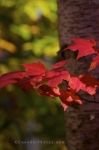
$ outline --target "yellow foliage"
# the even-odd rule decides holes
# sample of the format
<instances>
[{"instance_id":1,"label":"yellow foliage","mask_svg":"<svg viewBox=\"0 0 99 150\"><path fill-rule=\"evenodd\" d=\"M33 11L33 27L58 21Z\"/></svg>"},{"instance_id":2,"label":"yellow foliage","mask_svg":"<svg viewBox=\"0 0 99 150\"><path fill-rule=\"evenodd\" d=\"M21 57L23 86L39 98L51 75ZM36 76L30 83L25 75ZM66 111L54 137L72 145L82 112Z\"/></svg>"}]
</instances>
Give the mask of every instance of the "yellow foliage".
<instances>
[{"instance_id":1,"label":"yellow foliage","mask_svg":"<svg viewBox=\"0 0 99 150\"><path fill-rule=\"evenodd\" d=\"M16 46L12 43L3 39L0 39L0 49L5 50L11 53L14 53L16 50Z\"/></svg>"}]
</instances>

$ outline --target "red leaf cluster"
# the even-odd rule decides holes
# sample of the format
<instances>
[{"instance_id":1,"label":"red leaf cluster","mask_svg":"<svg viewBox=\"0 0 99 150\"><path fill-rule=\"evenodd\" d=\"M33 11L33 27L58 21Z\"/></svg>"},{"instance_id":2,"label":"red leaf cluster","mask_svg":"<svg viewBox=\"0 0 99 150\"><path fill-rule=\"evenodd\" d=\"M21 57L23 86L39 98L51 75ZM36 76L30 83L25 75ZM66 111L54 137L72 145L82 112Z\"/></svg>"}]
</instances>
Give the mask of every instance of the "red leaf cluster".
<instances>
[{"instance_id":1,"label":"red leaf cluster","mask_svg":"<svg viewBox=\"0 0 99 150\"><path fill-rule=\"evenodd\" d=\"M83 58L95 54L94 59L93 57L90 63L86 73L81 74L71 73L70 68L70 64L73 64L71 58L71 62L67 60L60 61L52 65L52 68L48 70L42 63L38 62L37 62L30 64L25 64L23 65L24 69L23 71L18 71L5 74L0 76L0 88L6 87L7 85L11 84L15 84L19 86L24 90L29 90L33 89L35 90L42 95L44 95L52 97L59 97L61 101L61 105L63 106L65 111L70 105L78 104L82 104L83 100L81 98L78 93L81 91L88 93L90 95L95 95L96 93L97 88L99 88L99 81L91 74L91 70L96 69L94 68L99 67L99 55L96 49L95 48L96 44L94 40L89 40L78 38L80 39L74 39L72 44L64 49L64 51L69 50L74 52L78 51L77 59L76 57L75 60L76 63L81 65L80 68L82 68L82 63L78 61ZM76 66L74 66L77 70Z\"/></svg>"}]
</instances>

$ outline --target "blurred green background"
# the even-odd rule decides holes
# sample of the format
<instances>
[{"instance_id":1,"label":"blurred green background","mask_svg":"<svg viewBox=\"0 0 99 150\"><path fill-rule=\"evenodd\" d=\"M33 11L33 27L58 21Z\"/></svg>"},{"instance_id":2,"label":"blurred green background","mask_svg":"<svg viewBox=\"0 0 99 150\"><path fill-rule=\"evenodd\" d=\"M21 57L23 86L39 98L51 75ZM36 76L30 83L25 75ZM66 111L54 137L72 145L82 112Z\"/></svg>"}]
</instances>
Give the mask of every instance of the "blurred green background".
<instances>
[{"instance_id":1,"label":"blurred green background","mask_svg":"<svg viewBox=\"0 0 99 150\"><path fill-rule=\"evenodd\" d=\"M55 61L55 57L59 48L58 40L57 21L57 4L56 0L0 0L0 74L16 70L21 70L21 64L26 63L30 63L36 60L37 61L39 60L43 61L46 65L48 67ZM34 91L25 93L17 87L13 86L6 87L8 88L0 90L0 150L24 150L22 149L30 150L46 150L44 149L53 150L65 150L64 144L58 144L54 141L64 140L65 133L64 130L64 113L59 103L59 100L55 99L50 99L50 98L37 95ZM31 140L37 143L34 144L27 143ZM16 143L19 141L29 141L26 143ZM48 143L49 140L49 144L44 144L45 138ZM52 145L51 142L55 142ZM40 141L42 142L40 145Z\"/></svg>"}]
</instances>

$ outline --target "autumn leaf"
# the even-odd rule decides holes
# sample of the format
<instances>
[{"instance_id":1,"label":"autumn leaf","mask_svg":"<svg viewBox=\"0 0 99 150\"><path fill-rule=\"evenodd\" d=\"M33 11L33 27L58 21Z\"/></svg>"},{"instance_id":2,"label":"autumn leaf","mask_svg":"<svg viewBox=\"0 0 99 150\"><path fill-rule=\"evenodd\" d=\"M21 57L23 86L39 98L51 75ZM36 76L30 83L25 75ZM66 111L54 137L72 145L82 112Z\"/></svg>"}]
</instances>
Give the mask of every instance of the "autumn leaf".
<instances>
[{"instance_id":1,"label":"autumn leaf","mask_svg":"<svg viewBox=\"0 0 99 150\"><path fill-rule=\"evenodd\" d=\"M70 77L69 83L68 83L71 89L75 90L77 93L80 89L81 90L85 89L85 84L80 81L78 77Z\"/></svg>"},{"instance_id":2,"label":"autumn leaf","mask_svg":"<svg viewBox=\"0 0 99 150\"><path fill-rule=\"evenodd\" d=\"M42 85L36 90L42 95L53 97L57 97L61 94L60 93L58 86L57 88L53 88L47 85L42 84L44 85Z\"/></svg>"},{"instance_id":3,"label":"autumn leaf","mask_svg":"<svg viewBox=\"0 0 99 150\"><path fill-rule=\"evenodd\" d=\"M46 72L46 68L45 67L42 63L38 62L30 64L23 64L23 65L25 69L26 74L29 76L34 76L44 74Z\"/></svg>"},{"instance_id":4,"label":"autumn leaf","mask_svg":"<svg viewBox=\"0 0 99 150\"><path fill-rule=\"evenodd\" d=\"M92 76L92 75L89 74L85 74L80 77L80 81L82 81L86 86L90 86L94 87L95 86L99 86L99 81Z\"/></svg>"},{"instance_id":5,"label":"autumn leaf","mask_svg":"<svg viewBox=\"0 0 99 150\"><path fill-rule=\"evenodd\" d=\"M61 101L61 104L65 112L67 108L72 105L75 104L81 105L82 104L82 100L80 98L77 94L76 92L75 94L75 91L71 89L69 90L60 90L60 94L61 93L59 97Z\"/></svg>"},{"instance_id":6,"label":"autumn leaf","mask_svg":"<svg viewBox=\"0 0 99 150\"><path fill-rule=\"evenodd\" d=\"M54 70L50 71L46 74L47 84L52 87L56 87L64 80L68 81L70 76L69 72L67 71L61 71L57 72L59 71L52 71Z\"/></svg>"},{"instance_id":7,"label":"autumn leaf","mask_svg":"<svg viewBox=\"0 0 99 150\"><path fill-rule=\"evenodd\" d=\"M18 81L23 79L25 76L25 72L21 71L17 71L15 72L7 73L3 75L0 76L0 88L4 88L6 86L10 84L14 84L18 82Z\"/></svg>"},{"instance_id":8,"label":"autumn leaf","mask_svg":"<svg viewBox=\"0 0 99 150\"><path fill-rule=\"evenodd\" d=\"M20 80L17 80L19 81L15 84L22 89L22 90L26 92L27 91L33 90L33 85L31 83L31 78L30 77L26 77Z\"/></svg>"},{"instance_id":9,"label":"autumn leaf","mask_svg":"<svg viewBox=\"0 0 99 150\"><path fill-rule=\"evenodd\" d=\"M96 88L98 84L99 84L97 80L90 76L87 75L80 78L80 79L77 77L71 77L69 81L69 85L71 89L76 90L74 91L79 92L81 90L82 90L90 94L90 95L94 95L96 92Z\"/></svg>"},{"instance_id":10,"label":"autumn leaf","mask_svg":"<svg viewBox=\"0 0 99 150\"><path fill-rule=\"evenodd\" d=\"M71 49L69 50L76 52L74 51L78 51L78 54L77 59L78 59L85 56L97 53L94 48L96 46L96 42L93 40L84 39L80 38L75 38L77 39L73 39L73 43L64 50Z\"/></svg>"},{"instance_id":11,"label":"autumn leaf","mask_svg":"<svg viewBox=\"0 0 99 150\"><path fill-rule=\"evenodd\" d=\"M38 83L39 85L41 80L42 82L42 77L44 74L46 70L44 65L39 62L38 63L26 64L22 65L25 67L25 71L17 71L9 73L2 75L1 74L0 81L0 88L2 88L10 84L16 84L21 87L21 88L25 90L29 88L29 89L32 88L36 88L37 85L38 87Z\"/></svg>"},{"instance_id":12,"label":"autumn leaf","mask_svg":"<svg viewBox=\"0 0 99 150\"><path fill-rule=\"evenodd\" d=\"M26 75L28 79L27 81L25 80L20 82L24 84L25 81L28 85L29 83L30 90L32 86L33 90L34 89L38 88L40 86L44 76L45 76L45 74L47 70L44 65L40 62L35 62L37 63L27 64L22 65L24 66Z\"/></svg>"}]
</instances>

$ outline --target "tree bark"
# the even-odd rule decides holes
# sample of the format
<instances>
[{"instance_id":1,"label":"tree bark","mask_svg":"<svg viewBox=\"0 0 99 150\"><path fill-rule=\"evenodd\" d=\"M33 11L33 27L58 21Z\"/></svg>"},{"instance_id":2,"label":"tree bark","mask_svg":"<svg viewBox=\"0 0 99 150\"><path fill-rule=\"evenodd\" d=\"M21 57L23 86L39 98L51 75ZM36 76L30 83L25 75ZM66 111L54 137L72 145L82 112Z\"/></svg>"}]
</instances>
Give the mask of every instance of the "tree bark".
<instances>
[{"instance_id":1,"label":"tree bark","mask_svg":"<svg viewBox=\"0 0 99 150\"><path fill-rule=\"evenodd\" d=\"M58 17L59 26L58 24L59 32L59 36L60 46L70 43L72 38L75 37L79 37L91 39L95 39L97 42L98 48L99 46L99 41L98 43L99 37L99 0L58 0L58 13L59 19ZM99 150L99 104L92 103L88 103L86 102L85 104L81 106L77 109L70 107L68 109L65 113L66 137L65 141L68 149L69 150ZM99 95L97 95L95 99L99 101Z\"/></svg>"}]
</instances>

